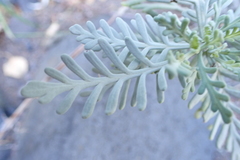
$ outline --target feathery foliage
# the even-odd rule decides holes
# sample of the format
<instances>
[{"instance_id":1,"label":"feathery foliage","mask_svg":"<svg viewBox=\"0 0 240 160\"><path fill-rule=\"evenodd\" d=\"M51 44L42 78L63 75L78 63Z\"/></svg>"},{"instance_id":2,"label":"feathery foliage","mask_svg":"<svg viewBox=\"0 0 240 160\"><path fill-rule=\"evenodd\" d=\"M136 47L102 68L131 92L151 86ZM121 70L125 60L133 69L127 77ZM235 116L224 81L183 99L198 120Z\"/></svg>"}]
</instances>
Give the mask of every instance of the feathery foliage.
<instances>
[{"instance_id":1,"label":"feathery foliage","mask_svg":"<svg viewBox=\"0 0 240 160\"><path fill-rule=\"evenodd\" d=\"M88 97L83 108L82 117L87 118L91 116L97 103L109 89L110 91L105 111L107 115L113 114L118 108L121 110L125 107L129 89L132 79L136 77L135 88L131 100L131 106L137 106L140 111L145 109L147 105L146 86L146 78L148 74L155 74L158 102L162 103L165 97L164 92L167 88L166 73L169 79L176 77L178 78L183 88L182 93L182 99L187 99L190 92L195 92L189 103L188 108L199 107L195 114L196 118L203 118L205 123L213 118L215 121L211 128L210 139L217 139L217 147L223 147L228 151L232 153L232 160L240 160L240 121L238 118L240 113L240 109L232 100L233 97L240 98L240 91L232 82L240 82L240 17L240 9L224 11L232 2L232 0L179 0L170 2L169 0L130 0L122 3L134 9L139 9L149 14L144 17L137 13L130 26L120 18L115 19L120 31L109 26L105 20L100 20L100 26L102 30L97 30L94 24L90 21L86 23L87 30L77 24L70 27L70 31L77 36L76 40L84 44L86 50L84 55L93 66L95 72L101 75L94 77L85 72L69 55L61 55L62 60L69 69L81 79L75 80L71 79L59 71L52 68L46 68L44 73L57 80L61 83L30 81L21 91L22 95L26 97L38 97L40 103L48 103L59 94L64 92L68 92L62 103L58 106L57 113L62 114L66 112L71 106L76 97L80 94ZM97 52L103 52L106 58L111 61L113 67L107 67L97 55ZM174 10L174 12L164 12L159 14L160 9ZM80 92L87 88L93 88L91 92ZM181 13L182 18L174 13Z\"/></svg>"}]
</instances>

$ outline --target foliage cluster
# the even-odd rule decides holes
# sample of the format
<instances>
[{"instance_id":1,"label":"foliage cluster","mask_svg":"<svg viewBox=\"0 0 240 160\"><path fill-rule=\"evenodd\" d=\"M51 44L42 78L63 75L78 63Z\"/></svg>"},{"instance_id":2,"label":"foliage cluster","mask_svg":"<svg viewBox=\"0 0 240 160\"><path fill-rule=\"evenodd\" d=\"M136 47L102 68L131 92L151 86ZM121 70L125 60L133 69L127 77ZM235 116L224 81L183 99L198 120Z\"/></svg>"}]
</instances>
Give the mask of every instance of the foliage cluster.
<instances>
[{"instance_id":1,"label":"foliage cluster","mask_svg":"<svg viewBox=\"0 0 240 160\"><path fill-rule=\"evenodd\" d=\"M232 0L179 0L170 2L170 0L129 0L122 4L135 9L139 9L148 14L144 18L138 13L131 22L131 26L125 22L120 18L116 18L116 23L119 27L119 31L109 26L105 20L100 20L100 25L103 30L97 30L94 24L89 21L86 24L87 30L77 24L70 27L70 31L78 37L75 39L85 45L85 50L84 55L93 66L96 73L102 75L94 77L85 72L69 55L61 55L62 60L69 69L81 79L75 80L71 79L58 70L51 68L45 68L46 74L61 82L59 83L34 81L29 82L21 91L22 95L26 97L38 97L40 103L49 103L56 96L63 92L69 92L57 109L57 113L62 114L66 112L71 106L76 97L79 95L88 97L83 108L82 117L87 118L91 116L93 112L97 102L101 100L106 91L110 90L105 112L109 115L114 113L118 107L121 111L126 105L128 95L129 87L132 83L132 79L136 77L135 88L131 100L131 106L137 106L139 110L143 110L147 107L146 82L146 77L150 74L156 74L156 92L159 104L164 101L164 93L168 87L166 75L170 79L177 77L181 83L182 87L182 99L187 99L190 92L194 92L194 96L191 99L188 106L191 110L195 105L199 107L195 114L197 118L203 118L205 123L214 118L214 121L211 130L210 139L217 139L217 148L223 148L232 153L232 160L240 160L240 121L238 117L240 113L240 108L230 98L235 97L240 98L240 90L232 84L240 81L240 17L240 9L224 11L232 2ZM104 57L111 61L111 67L109 67L97 56L98 52L102 52ZM80 92L87 88L94 88L89 92ZM166 10L174 10L173 14L171 11L159 13L162 9ZM181 16L174 14L179 12Z\"/></svg>"}]
</instances>

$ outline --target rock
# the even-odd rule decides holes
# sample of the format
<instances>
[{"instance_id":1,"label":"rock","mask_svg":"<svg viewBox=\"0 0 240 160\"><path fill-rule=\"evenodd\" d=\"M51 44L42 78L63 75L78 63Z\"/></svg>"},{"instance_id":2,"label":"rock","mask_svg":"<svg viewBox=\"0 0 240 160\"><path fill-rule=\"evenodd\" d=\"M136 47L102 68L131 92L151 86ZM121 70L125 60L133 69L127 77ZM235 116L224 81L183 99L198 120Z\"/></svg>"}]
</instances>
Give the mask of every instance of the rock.
<instances>
[{"instance_id":1,"label":"rock","mask_svg":"<svg viewBox=\"0 0 240 160\"><path fill-rule=\"evenodd\" d=\"M19 121L20 127L15 129L22 132L16 132L16 146L12 151L11 160L64 160L68 159L73 160L129 160L189 160L213 160L216 154L218 153L214 143L208 139L209 132L207 129L207 125L194 118L194 110L187 110L187 102L180 99L181 92L181 88L177 80L168 81L169 86L166 92L166 98L163 104L158 104L155 91L155 79L154 75L149 75L147 80L148 88L148 106L145 111L139 112L137 108L130 107L130 97L128 100L126 108L122 111L118 111L111 116L105 116L104 111L107 99L106 95L101 101L99 101L93 114L90 118L85 120L81 118L81 111L86 99L78 97L67 113L61 116L56 114L56 109L65 95L61 95L48 104L42 105L34 100ZM54 66L58 55L54 54L60 52L67 53L71 47L75 48L78 45L73 38L69 36L63 39L63 41L48 51L46 59L49 66ZM87 73L91 73L92 66L88 63L83 55L75 59L86 71ZM62 71L68 75L73 76L70 71L67 69ZM49 61L51 56L53 60ZM35 72L40 74L40 71ZM133 87L130 92L132 93Z\"/></svg>"},{"instance_id":2,"label":"rock","mask_svg":"<svg viewBox=\"0 0 240 160\"><path fill-rule=\"evenodd\" d=\"M9 58L7 62L3 64L3 71L4 75L9 77L16 78L18 79L23 77L28 71L28 62L24 57L18 56L13 56Z\"/></svg>"}]
</instances>

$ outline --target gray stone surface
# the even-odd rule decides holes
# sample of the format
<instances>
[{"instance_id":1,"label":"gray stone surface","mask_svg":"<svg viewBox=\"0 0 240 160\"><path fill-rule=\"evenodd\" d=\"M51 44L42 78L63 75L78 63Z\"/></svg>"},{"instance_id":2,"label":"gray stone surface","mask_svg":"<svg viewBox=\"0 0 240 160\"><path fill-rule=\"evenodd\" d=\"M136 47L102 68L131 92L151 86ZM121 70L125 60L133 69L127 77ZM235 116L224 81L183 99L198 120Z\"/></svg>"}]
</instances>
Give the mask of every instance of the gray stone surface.
<instances>
[{"instance_id":1,"label":"gray stone surface","mask_svg":"<svg viewBox=\"0 0 240 160\"><path fill-rule=\"evenodd\" d=\"M43 106L35 102L31 104L29 110L25 116L20 132L18 134L18 142L17 147L14 153L13 160L41 160L45 159L54 160L64 160L68 159L73 160L125 160L129 159L134 160L190 160L210 160L214 159L215 146L212 142L208 140L208 134L207 127L200 120L196 120L193 116L193 112L188 110L185 102L179 99L180 89L177 81L171 81L166 96L166 101L160 105L156 102L155 89L155 85L149 85L148 92L148 106L146 110L141 112L134 108L128 106L122 111L117 111L114 115L110 116L104 115L104 107L106 98L98 104L94 113L88 120L81 119L81 111L84 101L79 97L71 109L64 115L60 116L55 113L56 106L60 103L61 97L59 97L51 103ZM148 78L149 84L154 84L153 76Z\"/></svg>"},{"instance_id":2,"label":"gray stone surface","mask_svg":"<svg viewBox=\"0 0 240 160\"><path fill-rule=\"evenodd\" d=\"M102 101L98 103L93 115L88 119L85 120L81 118L81 111L86 99L78 97L69 111L63 115L57 115L55 111L61 100L64 95L57 97L54 101L49 104L43 105L39 104L35 101L31 103L28 110L26 111L19 124L18 130L16 130L16 144L11 153L11 160L131 160L215 160L216 149L214 143L208 139L209 133L207 129L207 125L202 123L202 121L194 118L194 111L187 110L187 102L180 99L181 89L179 83L175 80L169 81L169 87L166 93L166 101L162 104L158 104L156 99L155 90L155 79L154 75L150 75L147 82L148 88L148 106L145 111L141 112L136 108L130 107L129 102L126 108L122 111L118 111L109 117L104 114L104 107L106 103L107 95ZM55 47L48 51L49 56L42 65L53 66L60 60L60 53L70 53L71 50L79 44L75 42L75 36L67 37ZM91 67L85 60L83 54L77 58L78 63L89 71ZM67 70L63 70L69 75L73 77Z\"/></svg>"}]
</instances>

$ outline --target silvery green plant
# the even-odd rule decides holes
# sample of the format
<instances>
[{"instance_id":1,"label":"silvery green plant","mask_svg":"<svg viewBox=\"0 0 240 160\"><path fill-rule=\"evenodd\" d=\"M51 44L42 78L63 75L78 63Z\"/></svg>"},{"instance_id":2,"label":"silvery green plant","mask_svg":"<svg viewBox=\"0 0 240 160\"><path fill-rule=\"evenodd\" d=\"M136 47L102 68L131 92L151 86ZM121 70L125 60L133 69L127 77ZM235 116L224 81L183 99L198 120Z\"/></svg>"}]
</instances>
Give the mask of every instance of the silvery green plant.
<instances>
[{"instance_id":1,"label":"silvery green plant","mask_svg":"<svg viewBox=\"0 0 240 160\"><path fill-rule=\"evenodd\" d=\"M105 113L110 116L118 109L122 110L126 105L129 88L134 83L133 79L136 79L133 93L131 97L131 105L136 106L141 111L145 109L147 105L146 84L146 77L150 74L156 74L156 89L157 99L160 104L164 101L164 93L167 89L167 82L166 74L171 79L177 77L183 87L182 94L182 99L187 99L190 92L194 94L190 101L188 106L190 109L195 106L199 107L195 115L198 118L202 117L205 123L211 119L215 120L211 128L210 139L216 139L217 147L223 148L232 153L232 160L240 160L240 121L237 116L240 114L240 108L230 99L233 97L240 98L240 90L233 85L240 81L240 9L234 10L227 10L227 8L232 2L232 0L175 0L170 2L170 0L132 0L124 2L124 4L134 9L140 9L148 14L143 17L138 13L129 25L119 17L115 20L120 30L113 29L105 20L100 20L100 25L102 30L97 30L94 24L89 21L86 24L87 30L77 24L70 27L70 32L77 36L76 40L85 45L84 57L92 64L96 73L101 76L91 76L87 73L68 55L62 55L61 59L70 70L81 79L75 80L71 79L61 72L52 68L46 68L44 73L61 83L33 81L28 82L21 92L24 97L37 97L40 103L48 103L58 95L64 92L69 92L57 109L57 114L64 114L71 106L76 97L80 95L88 97L83 108L82 117L87 118L91 116L98 101L100 101L105 93L109 90L110 92L107 102ZM102 52L105 58L111 60L111 66L107 65L96 55ZM174 10L174 13L168 12L158 13L159 9L163 9ZM91 92L82 92L87 88L91 88ZM179 12L181 10L181 16L174 14Z\"/></svg>"}]
</instances>

